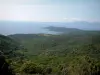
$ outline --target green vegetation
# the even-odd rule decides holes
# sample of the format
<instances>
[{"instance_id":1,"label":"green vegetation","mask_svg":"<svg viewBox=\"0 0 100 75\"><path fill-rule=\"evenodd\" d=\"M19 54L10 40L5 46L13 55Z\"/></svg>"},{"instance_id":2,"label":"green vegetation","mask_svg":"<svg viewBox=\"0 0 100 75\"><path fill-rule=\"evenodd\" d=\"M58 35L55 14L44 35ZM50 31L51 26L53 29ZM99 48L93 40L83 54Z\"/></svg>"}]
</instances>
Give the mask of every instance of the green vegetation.
<instances>
[{"instance_id":1,"label":"green vegetation","mask_svg":"<svg viewBox=\"0 0 100 75\"><path fill-rule=\"evenodd\" d=\"M100 38L99 40L100 36L99 31L95 32L91 31L92 32L81 31L83 32L76 33L62 34L58 35L46 34L18 34L6 36L1 35L0 38L1 43L0 44L0 49L4 54L6 57L10 56L7 59L7 61L11 66L12 67L14 72L22 75L23 74L34 74L49 75L47 74L56 75L99 75L100 73Z\"/></svg>"}]
</instances>

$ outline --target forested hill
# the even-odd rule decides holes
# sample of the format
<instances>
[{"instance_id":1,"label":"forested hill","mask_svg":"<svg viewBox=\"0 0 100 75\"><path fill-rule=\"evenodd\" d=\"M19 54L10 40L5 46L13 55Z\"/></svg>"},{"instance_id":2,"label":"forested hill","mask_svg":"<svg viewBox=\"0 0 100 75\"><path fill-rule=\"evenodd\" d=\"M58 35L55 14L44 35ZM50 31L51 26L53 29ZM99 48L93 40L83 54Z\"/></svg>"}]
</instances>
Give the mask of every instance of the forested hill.
<instances>
[{"instance_id":1,"label":"forested hill","mask_svg":"<svg viewBox=\"0 0 100 75\"><path fill-rule=\"evenodd\" d=\"M63 34L52 35L54 34L18 34L10 35L6 36L0 35L0 49L3 50L4 53L6 57L10 56L14 58L8 58L12 61L10 63L15 73L34 74L38 74L45 75L49 74L62 75L99 75L100 73L100 38L99 40L100 36L99 31L88 31L73 29L68 29L66 30L65 29ZM65 33L65 31L69 31L68 33Z\"/></svg>"},{"instance_id":2,"label":"forested hill","mask_svg":"<svg viewBox=\"0 0 100 75\"><path fill-rule=\"evenodd\" d=\"M14 52L20 48L20 43L9 37L2 35L0 35L0 52L2 52L7 58L10 57L12 58L15 54L16 53Z\"/></svg>"}]
</instances>

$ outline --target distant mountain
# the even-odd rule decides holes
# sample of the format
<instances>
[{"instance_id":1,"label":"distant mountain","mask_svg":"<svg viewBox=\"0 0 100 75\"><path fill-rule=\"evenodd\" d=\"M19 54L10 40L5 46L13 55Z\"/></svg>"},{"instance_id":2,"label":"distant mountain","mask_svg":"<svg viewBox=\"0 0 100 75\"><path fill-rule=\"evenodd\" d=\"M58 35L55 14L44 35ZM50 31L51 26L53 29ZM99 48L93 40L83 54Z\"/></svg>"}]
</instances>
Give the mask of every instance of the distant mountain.
<instances>
[{"instance_id":1,"label":"distant mountain","mask_svg":"<svg viewBox=\"0 0 100 75\"><path fill-rule=\"evenodd\" d=\"M63 35L67 34L69 36L70 35L74 36L78 35L81 36L79 35L83 36L86 35L84 36L89 35L87 36L92 35L100 35L100 31L92 31L88 30L90 31L86 30L83 30L75 28L72 28L60 27L48 26L50 27L44 27L44 29L46 29L50 31L56 32L59 33L55 35L53 34L42 33L34 34L18 34L8 35L8 37L9 37L16 40L17 41L27 40L32 39L36 39L40 38L38 39L45 38L58 35L65 34Z\"/></svg>"},{"instance_id":2,"label":"distant mountain","mask_svg":"<svg viewBox=\"0 0 100 75\"><path fill-rule=\"evenodd\" d=\"M83 34L81 35L86 34L99 34L100 32L99 30L83 30L75 28L72 28L60 27L48 26L50 27L44 27L50 31L59 32L59 33L68 34Z\"/></svg>"},{"instance_id":3,"label":"distant mountain","mask_svg":"<svg viewBox=\"0 0 100 75\"><path fill-rule=\"evenodd\" d=\"M80 21L81 22L13 22L5 21L1 22L0 20L0 34L8 35L13 34L32 34L41 33L52 34L56 34L56 32L55 31L51 31L50 29L50 31L45 28L46 27L52 26L56 27L60 27L73 28L77 28L74 30L76 31L76 29L88 30L100 30L100 23L94 22L93 23L91 22L92 23ZM63 32L65 30L64 28ZM58 33L58 30L57 31Z\"/></svg>"},{"instance_id":4,"label":"distant mountain","mask_svg":"<svg viewBox=\"0 0 100 75\"><path fill-rule=\"evenodd\" d=\"M63 33L67 33L76 32L80 32L84 31L76 28L72 28L60 27L48 26L50 27L44 27L47 29L51 31L59 32Z\"/></svg>"}]
</instances>

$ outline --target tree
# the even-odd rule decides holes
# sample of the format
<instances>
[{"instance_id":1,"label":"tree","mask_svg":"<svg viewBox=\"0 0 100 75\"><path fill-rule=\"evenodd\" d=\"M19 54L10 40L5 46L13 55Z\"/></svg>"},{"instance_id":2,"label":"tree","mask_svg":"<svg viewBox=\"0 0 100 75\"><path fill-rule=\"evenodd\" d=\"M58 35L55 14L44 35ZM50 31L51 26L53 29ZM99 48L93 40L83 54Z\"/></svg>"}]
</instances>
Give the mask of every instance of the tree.
<instances>
[{"instance_id":1,"label":"tree","mask_svg":"<svg viewBox=\"0 0 100 75\"><path fill-rule=\"evenodd\" d=\"M6 62L4 56L0 55L0 75L14 75L14 74L8 63Z\"/></svg>"}]
</instances>

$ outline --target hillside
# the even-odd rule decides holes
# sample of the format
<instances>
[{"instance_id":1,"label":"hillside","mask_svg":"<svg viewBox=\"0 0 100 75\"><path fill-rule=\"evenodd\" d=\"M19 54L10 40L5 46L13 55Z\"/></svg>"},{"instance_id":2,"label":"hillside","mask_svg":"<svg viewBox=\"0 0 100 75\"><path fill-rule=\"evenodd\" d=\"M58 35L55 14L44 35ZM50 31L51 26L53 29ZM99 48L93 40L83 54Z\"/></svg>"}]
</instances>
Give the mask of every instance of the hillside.
<instances>
[{"instance_id":1,"label":"hillside","mask_svg":"<svg viewBox=\"0 0 100 75\"><path fill-rule=\"evenodd\" d=\"M39 54L41 55L41 54L46 54L47 55L48 54L49 55L49 54L52 55L53 54L53 55L66 55L67 54L73 53L73 51L75 51L77 55L77 53L81 55L80 53L85 52L85 54L89 54L88 52L90 52L84 49L86 47L87 50L87 47L92 45L92 46L96 46L99 47L100 46L100 40L99 40L99 37L100 37L99 31L83 31L84 30L74 29L74 28L64 28L62 27L60 28L60 27L54 27L55 32L56 30L61 32L62 31L63 32L64 31L64 34L60 34L60 35L52 35L52 34L15 34L15 35L9 35L9 37L15 38L14 39L19 40L19 41L25 47L25 49L27 49L28 50L28 53L29 55L33 55L33 56ZM93 53L94 51L92 52L90 51L91 53L90 54ZM76 49L77 51L74 50ZM82 49L81 51L80 49ZM98 53L98 50L97 53ZM53 28L52 28L53 29ZM83 49L82 49L83 48ZM99 48L98 48L99 49ZM77 51L78 51L78 52Z\"/></svg>"},{"instance_id":2,"label":"hillside","mask_svg":"<svg viewBox=\"0 0 100 75\"><path fill-rule=\"evenodd\" d=\"M0 50L5 56L9 57L13 57L15 53L14 52L19 49L19 45L20 46L18 42L6 36L2 35L0 35Z\"/></svg>"},{"instance_id":3,"label":"hillside","mask_svg":"<svg viewBox=\"0 0 100 75\"><path fill-rule=\"evenodd\" d=\"M12 59L11 65L14 70L15 73L35 74L45 75L49 74L60 75L99 75L100 73L100 38L99 40L100 36L99 31L87 31L76 29L65 28L61 28L60 32L63 31L65 32L62 34L52 35L54 34L18 34L10 35L6 36L8 37L18 42L19 42L20 48L19 50L13 52L16 52L18 57L17 58L16 60ZM57 32L60 28L56 28Z\"/></svg>"}]
</instances>

